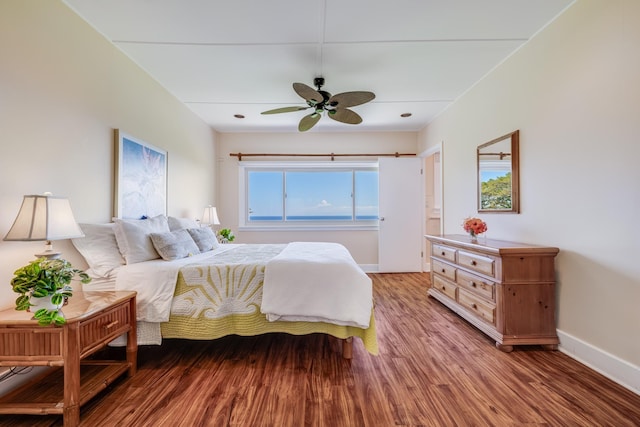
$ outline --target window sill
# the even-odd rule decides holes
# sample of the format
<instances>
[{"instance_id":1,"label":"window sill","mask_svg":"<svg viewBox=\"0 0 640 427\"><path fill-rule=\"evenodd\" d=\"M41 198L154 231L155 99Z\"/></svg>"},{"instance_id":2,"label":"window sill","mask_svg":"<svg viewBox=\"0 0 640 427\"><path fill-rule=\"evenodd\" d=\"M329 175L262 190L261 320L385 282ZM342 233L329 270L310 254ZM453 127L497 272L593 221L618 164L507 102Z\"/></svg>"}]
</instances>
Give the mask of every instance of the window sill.
<instances>
[{"instance_id":1,"label":"window sill","mask_svg":"<svg viewBox=\"0 0 640 427\"><path fill-rule=\"evenodd\" d=\"M379 225L347 225L329 224L325 225L315 224L311 224L305 225L301 224L299 225L263 225L239 226L238 231L267 231L271 232L274 231L278 232L289 231L379 231Z\"/></svg>"}]
</instances>

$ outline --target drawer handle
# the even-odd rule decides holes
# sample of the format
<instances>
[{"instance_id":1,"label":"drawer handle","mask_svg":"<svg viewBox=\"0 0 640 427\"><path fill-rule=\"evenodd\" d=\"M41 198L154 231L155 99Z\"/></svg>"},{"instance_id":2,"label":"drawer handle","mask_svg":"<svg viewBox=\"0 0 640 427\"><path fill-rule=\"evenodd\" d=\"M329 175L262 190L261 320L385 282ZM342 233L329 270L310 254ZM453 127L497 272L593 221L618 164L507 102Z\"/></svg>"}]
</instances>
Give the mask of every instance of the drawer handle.
<instances>
[{"instance_id":1,"label":"drawer handle","mask_svg":"<svg viewBox=\"0 0 640 427\"><path fill-rule=\"evenodd\" d=\"M475 282L471 282L471 286L475 288L476 286L477 288L477 284Z\"/></svg>"},{"instance_id":2,"label":"drawer handle","mask_svg":"<svg viewBox=\"0 0 640 427\"><path fill-rule=\"evenodd\" d=\"M443 291L447 289L446 288L445 286L442 286L442 289Z\"/></svg>"},{"instance_id":3,"label":"drawer handle","mask_svg":"<svg viewBox=\"0 0 640 427\"><path fill-rule=\"evenodd\" d=\"M443 268L441 271L442 273L446 273L446 269Z\"/></svg>"},{"instance_id":4,"label":"drawer handle","mask_svg":"<svg viewBox=\"0 0 640 427\"><path fill-rule=\"evenodd\" d=\"M472 308L477 310L477 306L474 302L472 305Z\"/></svg>"},{"instance_id":5,"label":"drawer handle","mask_svg":"<svg viewBox=\"0 0 640 427\"><path fill-rule=\"evenodd\" d=\"M115 320L109 323L104 326L104 329L110 329L118 325L119 321Z\"/></svg>"},{"instance_id":6,"label":"drawer handle","mask_svg":"<svg viewBox=\"0 0 640 427\"><path fill-rule=\"evenodd\" d=\"M444 251L442 251L441 254L443 256L445 256L446 255Z\"/></svg>"},{"instance_id":7,"label":"drawer handle","mask_svg":"<svg viewBox=\"0 0 640 427\"><path fill-rule=\"evenodd\" d=\"M471 263L471 265L476 266L477 264L478 263L474 260L472 260Z\"/></svg>"}]
</instances>

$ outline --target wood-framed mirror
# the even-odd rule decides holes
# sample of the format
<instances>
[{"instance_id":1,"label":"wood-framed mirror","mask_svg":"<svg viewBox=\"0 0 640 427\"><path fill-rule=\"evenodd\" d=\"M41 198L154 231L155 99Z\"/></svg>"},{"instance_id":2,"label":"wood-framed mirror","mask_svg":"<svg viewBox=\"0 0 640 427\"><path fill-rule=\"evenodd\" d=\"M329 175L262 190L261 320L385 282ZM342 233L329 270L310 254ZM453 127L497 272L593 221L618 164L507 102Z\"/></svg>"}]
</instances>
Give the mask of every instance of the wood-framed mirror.
<instances>
[{"instance_id":1,"label":"wood-framed mirror","mask_svg":"<svg viewBox=\"0 0 640 427\"><path fill-rule=\"evenodd\" d=\"M477 160L478 212L485 213L519 213L520 209L519 200L519 129L480 145L477 149Z\"/></svg>"}]
</instances>

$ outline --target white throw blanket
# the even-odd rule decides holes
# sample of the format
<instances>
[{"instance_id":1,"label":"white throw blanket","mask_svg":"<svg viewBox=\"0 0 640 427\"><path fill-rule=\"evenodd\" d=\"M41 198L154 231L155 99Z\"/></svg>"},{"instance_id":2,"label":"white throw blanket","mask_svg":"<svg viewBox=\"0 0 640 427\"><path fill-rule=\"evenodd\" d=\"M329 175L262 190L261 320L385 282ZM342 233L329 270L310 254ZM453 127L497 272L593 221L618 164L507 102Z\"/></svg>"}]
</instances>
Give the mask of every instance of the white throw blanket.
<instances>
[{"instance_id":1,"label":"white throw blanket","mask_svg":"<svg viewBox=\"0 0 640 427\"><path fill-rule=\"evenodd\" d=\"M371 280L356 263L347 249L342 245L335 243L307 242L292 242L280 253L266 264L261 310L270 321L280 320L293 321L319 321L342 325L368 328L373 304Z\"/></svg>"}]
</instances>

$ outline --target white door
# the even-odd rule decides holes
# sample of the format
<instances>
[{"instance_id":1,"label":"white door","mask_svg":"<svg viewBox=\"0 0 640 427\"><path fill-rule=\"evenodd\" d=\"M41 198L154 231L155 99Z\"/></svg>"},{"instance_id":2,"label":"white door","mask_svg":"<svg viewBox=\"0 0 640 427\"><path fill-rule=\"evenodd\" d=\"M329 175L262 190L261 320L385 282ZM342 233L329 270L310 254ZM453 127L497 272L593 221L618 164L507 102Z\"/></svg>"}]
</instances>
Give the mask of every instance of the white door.
<instances>
[{"instance_id":1,"label":"white door","mask_svg":"<svg viewBox=\"0 0 640 427\"><path fill-rule=\"evenodd\" d=\"M421 272L421 252L423 235L422 231L423 205L423 198L421 168L422 158L379 158L379 231L378 254L378 268L380 272Z\"/></svg>"}]
</instances>

